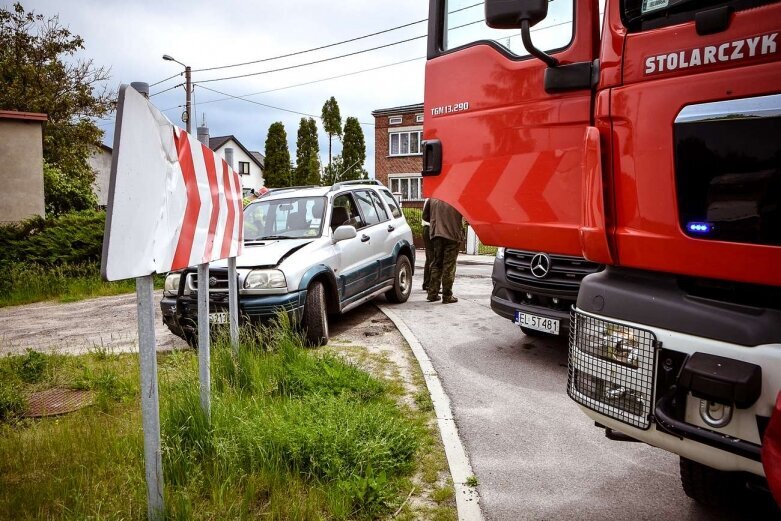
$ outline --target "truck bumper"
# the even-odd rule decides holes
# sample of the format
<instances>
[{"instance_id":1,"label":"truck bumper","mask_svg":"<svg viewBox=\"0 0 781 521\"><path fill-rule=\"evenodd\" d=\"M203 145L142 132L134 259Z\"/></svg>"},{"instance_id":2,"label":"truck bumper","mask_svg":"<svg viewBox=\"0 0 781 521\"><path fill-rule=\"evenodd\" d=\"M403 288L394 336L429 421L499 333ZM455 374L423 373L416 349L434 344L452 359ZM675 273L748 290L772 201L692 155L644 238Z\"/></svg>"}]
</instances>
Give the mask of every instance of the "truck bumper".
<instances>
[{"instance_id":1,"label":"truck bumper","mask_svg":"<svg viewBox=\"0 0 781 521\"><path fill-rule=\"evenodd\" d=\"M570 323L570 309L575 303L577 290L565 292L559 295L554 295L548 292L542 292L538 289L519 285L508 281L503 260L495 260L492 275L493 288L490 300L491 309L497 314L515 323L517 311L525 313L558 320L559 324L559 336L564 337L568 334ZM553 303L553 298L557 299L558 303Z\"/></svg>"},{"instance_id":2,"label":"truck bumper","mask_svg":"<svg viewBox=\"0 0 781 521\"><path fill-rule=\"evenodd\" d=\"M302 317L307 291L303 290L280 295L263 295L259 296L239 295L239 322L240 326L248 324L262 324L267 323L276 318L280 312L286 314L293 325L300 324ZM164 297L161 301L161 309L164 322L174 334L188 340L197 337L198 312L197 298L179 297ZM228 303L224 301L217 301L211 300L209 307L210 313L228 311Z\"/></svg>"},{"instance_id":3,"label":"truck bumper","mask_svg":"<svg viewBox=\"0 0 781 521\"><path fill-rule=\"evenodd\" d=\"M574 331L570 338L568 393L593 421L636 439L714 468L727 471L744 471L761 476L765 475L760 458L736 454L727 440L740 440L754 446L761 446L764 432L773 411L781 384L781 342L748 347L584 312L576 307L573 322ZM656 408L666 395L668 388L662 384L665 367L677 368L693 353L704 353L758 365L762 370L761 393L755 403L746 408L733 408L731 421L720 429L707 425L700 413L702 400L688 393L678 405L679 419L694 430L714 432L725 440L721 448L668 432L655 415ZM615 352L628 349L629 338L639 347L631 364L626 357L617 356ZM600 346L619 340L625 343L619 349ZM673 369L673 384L678 384L677 372Z\"/></svg>"}]
</instances>

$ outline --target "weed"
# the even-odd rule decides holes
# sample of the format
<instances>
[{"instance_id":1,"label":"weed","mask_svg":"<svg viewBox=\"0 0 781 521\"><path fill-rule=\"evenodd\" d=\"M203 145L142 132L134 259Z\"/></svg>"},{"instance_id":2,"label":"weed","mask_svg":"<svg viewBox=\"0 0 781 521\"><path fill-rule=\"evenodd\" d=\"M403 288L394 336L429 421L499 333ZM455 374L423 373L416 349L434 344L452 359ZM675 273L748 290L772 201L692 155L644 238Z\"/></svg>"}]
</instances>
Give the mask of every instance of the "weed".
<instances>
[{"instance_id":1,"label":"weed","mask_svg":"<svg viewBox=\"0 0 781 521\"><path fill-rule=\"evenodd\" d=\"M465 484L470 487L476 487L479 485L479 481L475 475L471 475L473 476L470 476L466 479Z\"/></svg>"},{"instance_id":2,"label":"weed","mask_svg":"<svg viewBox=\"0 0 781 521\"><path fill-rule=\"evenodd\" d=\"M9 421L21 415L26 406L26 402L24 398L17 387L5 382L0 382L0 421Z\"/></svg>"},{"instance_id":3,"label":"weed","mask_svg":"<svg viewBox=\"0 0 781 521\"><path fill-rule=\"evenodd\" d=\"M38 383L42 378L47 366L47 356L38 352L28 349L26 355L19 360L19 365L18 374L25 383Z\"/></svg>"},{"instance_id":4,"label":"weed","mask_svg":"<svg viewBox=\"0 0 781 521\"><path fill-rule=\"evenodd\" d=\"M454 498L454 489L451 485L447 485L447 486L435 488L431 494L431 499L438 503L442 503L450 500Z\"/></svg>"}]
</instances>

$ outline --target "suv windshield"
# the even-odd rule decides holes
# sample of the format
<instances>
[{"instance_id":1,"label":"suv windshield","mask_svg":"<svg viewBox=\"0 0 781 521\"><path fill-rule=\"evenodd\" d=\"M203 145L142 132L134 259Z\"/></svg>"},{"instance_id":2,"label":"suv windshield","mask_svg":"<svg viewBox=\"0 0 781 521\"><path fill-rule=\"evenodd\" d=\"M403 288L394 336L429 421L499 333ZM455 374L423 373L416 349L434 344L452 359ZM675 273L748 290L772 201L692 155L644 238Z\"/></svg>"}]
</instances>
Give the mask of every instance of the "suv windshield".
<instances>
[{"instance_id":1,"label":"suv windshield","mask_svg":"<svg viewBox=\"0 0 781 521\"><path fill-rule=\"evenodd\" d=\"M314 196L308 197L288 198L254 202L244 210L244 238L248 241L268 239L312 238L320 236L322 232L323 218L326 201L324 197Z\"/></svg>"}]
</instances>

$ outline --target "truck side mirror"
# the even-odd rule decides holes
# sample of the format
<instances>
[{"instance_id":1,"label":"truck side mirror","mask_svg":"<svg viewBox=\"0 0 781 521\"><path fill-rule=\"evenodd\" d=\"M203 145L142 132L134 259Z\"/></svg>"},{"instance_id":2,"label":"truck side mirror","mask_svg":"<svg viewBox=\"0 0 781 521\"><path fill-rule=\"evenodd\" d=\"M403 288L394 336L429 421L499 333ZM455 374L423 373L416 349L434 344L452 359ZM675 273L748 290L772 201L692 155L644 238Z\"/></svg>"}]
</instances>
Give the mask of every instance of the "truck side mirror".
<instances>
[{"instance_id":1,"label":"truck side mirror","mask_svg":"<svg viewBox=\"0 0 781 521\"><path fill-rule=\"evenodd\" d=\"M512 29L521 28L521 20L528 20L530 27L535 25L547 17L548 4L548 0L485 0L485 19L488 26L492 28L501 29Z\"/></svg>"},{"instance_id":2,"label":"truck side mirror","mask_svg":"<svg viewBox=\"0 0 781 521\"><path fill-rule=\"evenodd\" d=\"M497 29L513 29L520 28L523 44L527 51L551 67L556 67L559 61L535 47L531 41L530 28L540 22L547 16L548 0L485 0L485 19L488 26Z\"/></svg>"}]
</instances>

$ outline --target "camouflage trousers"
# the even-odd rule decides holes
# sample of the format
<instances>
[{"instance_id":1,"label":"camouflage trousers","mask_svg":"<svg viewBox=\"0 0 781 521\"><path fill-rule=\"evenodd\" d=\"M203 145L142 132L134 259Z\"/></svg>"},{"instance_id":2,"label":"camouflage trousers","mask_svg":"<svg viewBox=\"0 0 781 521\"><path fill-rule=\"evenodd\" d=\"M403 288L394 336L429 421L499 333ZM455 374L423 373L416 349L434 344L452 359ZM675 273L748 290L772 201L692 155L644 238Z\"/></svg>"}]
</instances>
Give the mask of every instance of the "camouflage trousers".
<instances>
[{"instance_id":1,"label":"camouflage trousers","mask_svg":"<svg viewBox=\"0 0 781 521\"><path fill-rule=\"evenodd\" d=\"M455 277L457 257L459 250L459 242L439 237L432 237L431 242L432 260L430 270L430 280L428 286L428 293L429 297L436 297L441 284L443 299L447 299L452 296L452 289Z\"/></svg>"}]
</instances>

